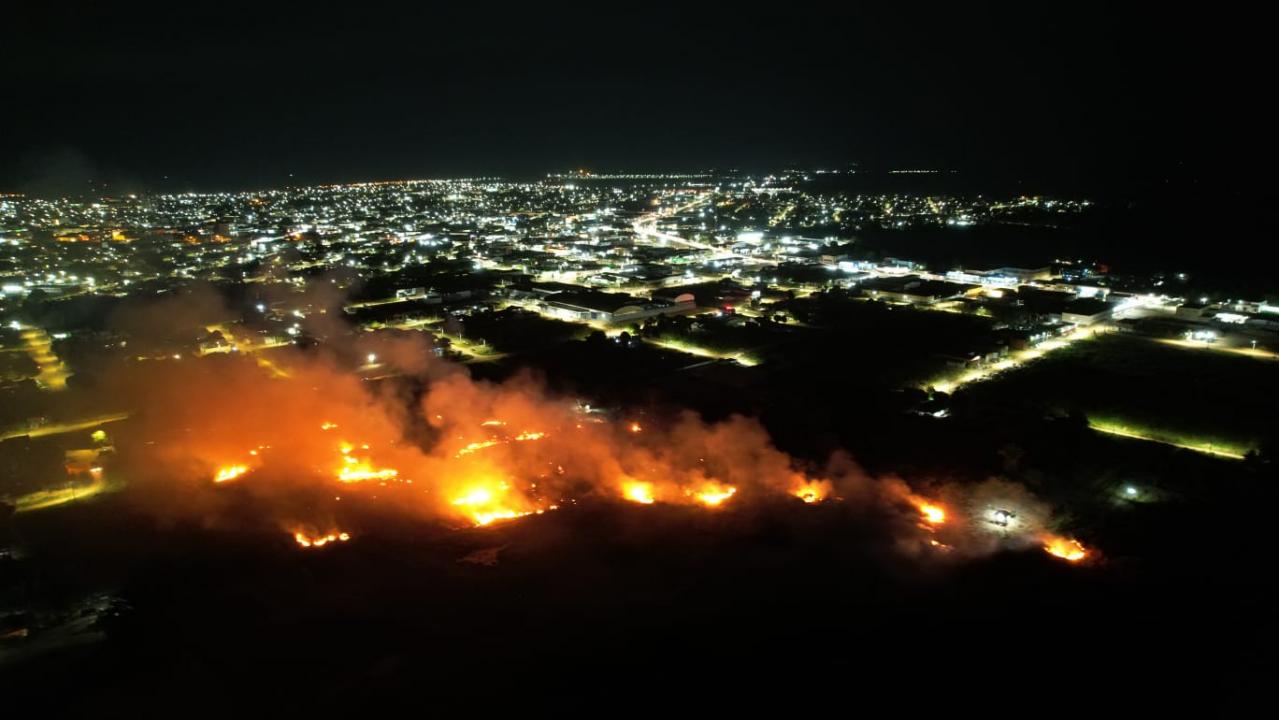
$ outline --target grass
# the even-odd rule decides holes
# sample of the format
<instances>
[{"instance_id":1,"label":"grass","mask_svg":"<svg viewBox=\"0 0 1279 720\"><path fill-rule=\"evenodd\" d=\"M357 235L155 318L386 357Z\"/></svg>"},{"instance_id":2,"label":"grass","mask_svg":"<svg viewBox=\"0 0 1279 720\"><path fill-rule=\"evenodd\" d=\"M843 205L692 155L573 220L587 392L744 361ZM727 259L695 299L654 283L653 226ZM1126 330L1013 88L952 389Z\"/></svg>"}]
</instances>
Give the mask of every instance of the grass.
<instances>
[{"instance_id":1,"label":"grass","mask_svg":"<svg viewBox=\"0 0 1279 720\"><path fill-rule=\"evenodd\" d=\"M1270 438L1279 424L1279 367L1272 361L1230 353L1209 353L1126 336L1108 335L1087 343L1074 343L993 382L975 383L964 388L962 393L979 402L995 404L1037 404L1056 409L1084 413L1093 429L1109 434L1162 443L1224 457L1241 457Z\"/></svg>"},{"instance_id":2,"label":"grass","mask_svg":"<svg viewBox=\"0 0 1279 720\"><path fill-rule=\"evenodd\" d=\"M29 512L57 507L73 502L89 499L101 494L119 491L125 486L122 480L106 477L94 479L88 486L75 486L57 489L36 491L17 497L13 502L17 512Z\"/></svg>"},{"instance_id":3,"label":"grass","mask_svg":"<svg viewBox=\"0 0 1279 720\"><path fill-rule=\"evenodd\" d=\"M1215 456L1236 459L1243 459L1247 452L1253 448L1235 443L1218 441L1184 434L1173 431L1118 421L1113 419L1089 417L1089 427L1096 431L1127 438L1160 443Z\"/></svg>"}]
</instances>

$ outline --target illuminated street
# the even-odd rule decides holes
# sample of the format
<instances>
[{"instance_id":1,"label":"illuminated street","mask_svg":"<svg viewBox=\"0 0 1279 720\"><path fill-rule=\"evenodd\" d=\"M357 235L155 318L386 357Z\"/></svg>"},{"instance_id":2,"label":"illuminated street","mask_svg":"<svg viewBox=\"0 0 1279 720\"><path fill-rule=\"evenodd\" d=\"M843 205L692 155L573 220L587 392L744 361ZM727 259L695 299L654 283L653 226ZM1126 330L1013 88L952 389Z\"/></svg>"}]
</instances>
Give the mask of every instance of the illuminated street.
<instances>
[{"instance_id":1,"label":"illuminated street","mask_svg":"<svg viewBox=\"0 0 1279 720\"><path fill-rule=\"evenodd\" d=\"M1241 460L1246 456L1236 448L1228 448L1208 442L1180 442L1159 437L1153 434L1129 427L1122 424L1096 420L1089 420L1089 427L1094 430L1103 433L1131 439L1157 443L1218 457Z\"/></svg>"},{"instance_id":2,"label":"illuminated street","mask_svg":"<svg viewBox=\"0 0 1279 720\"><path fill-rule=\"evenodd\" d=\"M35 379L41 388L53 391L65 390L67 386L67 379L70 374L64 363L52 350L52 340L44 330L37 328L28 328L21 331L21 335L31 358L39 367L39 372Z\"/></svg>"},{"instance_id":3,"label":"illuminated street","mask_svg":"<svg viewBox=\"0 0 1279 720\"><path fill-rule=\"evenodd\" d=\"M960 371L942 376L937 380L928 382L924 387L930 387L938 392L951 393L968 384L993 378L1002 373L1014 370L1042 358L1055 351L1068 347L1074 343L1093 338L1099 333L1106 333L1106 328L1080 327L1063 336L1042 342L1034 347L1010 353L1008 357L980 368Z\"/></svg>"}]
</instances>

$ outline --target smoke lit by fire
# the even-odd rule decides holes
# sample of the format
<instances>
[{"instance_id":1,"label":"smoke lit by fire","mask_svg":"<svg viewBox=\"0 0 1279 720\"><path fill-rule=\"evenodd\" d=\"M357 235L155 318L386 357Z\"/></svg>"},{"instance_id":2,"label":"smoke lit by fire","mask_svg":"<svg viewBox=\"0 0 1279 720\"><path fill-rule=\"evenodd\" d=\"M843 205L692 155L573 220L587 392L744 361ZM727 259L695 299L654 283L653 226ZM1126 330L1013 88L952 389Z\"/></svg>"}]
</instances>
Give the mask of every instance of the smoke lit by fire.
<instances>
[{"instance_id":1,"label":"smoke lit by fire","mask_svg":"<svg viewBox=\"0 0 1279 720\"><path fill-rule=\"evenodd\" d=\"M1051 554L1075 563L1089 554L1076 540L1045 535L1050 513L1022 488L997 481L921 497L898 478L872 479L845 457L836 457L824 468L807 467L776 448L758 422L738 416L710 423L687 411L668 420L652 415L644 423L587 412L576 400L553 396L527 377L494 384L473 379L458 366L441 361L413 339L379 340L375 334L360 334L349 353L359 359L375 353L381 370L404 379L400 384L367 382L328 354L274 349L270 371L254 358L233 353L147 367L125 366L115 384L136 407L132 446L120 453L136 497L155 512L212 517L234 498L247 498L307 549L347 541L350 534L328 529L351 498L390 512L460 526L483 526L550 511L586 499L723 509L788 495L805 503L877 508L900 519L901 532L916 545L973 554L1011 545L1029 547L1038 542ZM323 527L323 533L298 527Z\"/></svg>"}]
</instances>

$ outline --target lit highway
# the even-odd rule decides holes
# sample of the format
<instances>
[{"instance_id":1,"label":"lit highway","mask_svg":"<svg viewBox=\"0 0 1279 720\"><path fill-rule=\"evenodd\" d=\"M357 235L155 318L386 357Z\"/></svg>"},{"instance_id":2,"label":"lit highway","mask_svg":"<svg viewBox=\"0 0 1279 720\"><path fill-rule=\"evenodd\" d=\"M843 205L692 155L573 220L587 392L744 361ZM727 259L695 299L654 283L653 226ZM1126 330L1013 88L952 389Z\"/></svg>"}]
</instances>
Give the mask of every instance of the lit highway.
<instances>
[{"instance_id":1,"label":"lit highway","mask_svg":"<svg viewBox=\"0 0 1279 720\"><path fill-rule=\"evenodd\" d=\"M93 429L105 424L121 421L129 417L129 413L111 413L97 416L87 420L70 422L51 423L28 429L10 430L0 435L0 441L23 437L36 438Z\"/></svg>"}]
</instances>

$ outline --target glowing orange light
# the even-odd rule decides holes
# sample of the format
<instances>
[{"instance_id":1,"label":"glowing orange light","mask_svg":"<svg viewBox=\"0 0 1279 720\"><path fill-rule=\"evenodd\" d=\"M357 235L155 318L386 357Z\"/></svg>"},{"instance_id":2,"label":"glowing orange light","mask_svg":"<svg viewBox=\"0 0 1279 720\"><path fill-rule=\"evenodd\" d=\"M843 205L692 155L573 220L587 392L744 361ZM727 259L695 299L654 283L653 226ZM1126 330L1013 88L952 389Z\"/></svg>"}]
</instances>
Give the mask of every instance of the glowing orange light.
<instances>
[{"instance_id":1,"label":"glowing orange light","mask_svg":"<svg viewBox=\"0 0 1279 720\"><path fill-rule=\"evenodd\" d=\"M700 490L696 492L691 493L696 500L710 507L715 507L720 505L733 496L738 491L734 486L726 485L722 485L718 483L709 483Z\"/></svg>"},{"instance_id":2,"label":"glowing orange light","mask_svg":"<svg viewBox=\"0 0 1279 720\"><path fill-rule=\"evenodd\" d=\"M508 509L502 509L490 511L478 511L472 514L477 526L486 526L500 520L506 520L524 516L531 513L525 512L518 512Z\"/></svg>"},{"instance_id":3,"label":"glowing orange light","mask_svg":"<svg viewBox=\"0 0 1279 720\"><path fill-rule=\"evenodd\" d=\"M531 512L517 510L505 504L504 497L510 489L510 485L504 481L500 482L480 484L471 486L450 502L463 510L477 526L486 526L498 521L512 519L532 514Z\"/></svg>"},{"instance_id":4,"label":"glowing orange light","mask_svg":"<svg viewBox=\"0 0 1279 720\"><path fill-rule=\"evenodd\" d=\"M335 472L339 482L348 483L370 481L383 481L398 478L398 470L390 468L375 468L370 460L353 456L354 445L344 441L338 444L342 463ZM370 447L364 443L361 447L366 450Z\"/></svg>"},{"instance_id":5,"label":"glowing orange light","mask_svg":"<svg viewBox=\"0 0 1279 720\"><path fill-rule=\"evenodd\" d=\"M495 440L472 442L457 451L456 456L461 457L498 444L500 443Z\"/></svg>"},{"instance_id":6,"label":"glowing orange light","mask_svg":"<svg viewBox=\"0 0 1279 720\"><path fill-rule=\"evenodd\" d=\"M1072 562L1080 562L1088 556L1088 552L1084 546L1075 539L1050 535L1044 537L1044 550L1051 555Z\"/></svg>"},{"instance_id":7,"label":"glowing orange light","mask_svg":"<svg viewBox=\"0 0 1279 720\"><path fill-rule=\"evenodd\" d=\"M946 511L940 506L932 503L921 501L917 506L923 517L924 521L931 525L938 525L946 522Z\"/></svg>"},{"instance_id":8,"label":"glowing orange light","mask_svg":"<svg viewBox=\"0 0 1279 720\"><path fill-rule=\"evenodd\" d=\"M819 480L811 480L799 479L795 487L791 490L791 494L807 503L812 504L821 502L830 495L832 489L829 481Z\"/></svg>"},{"instance_id":9,"label":"glowing orange light","mask_svg":"<svg viewBox=\"0 0 1279 720\"><path fill-rule=\"evenodd\" d=\"M655 501L653 484L639 481L624 483L623 488L623 494L625 498L630 501L642 504L653 504Z\"/></svg>"},{"instance_id":10,"label":"glowing orange light","mask_svg":"<svg viewBox=\"0 0 1279 720\"><path fill-rule=\"evenodd\" d=\"M632 422L629 427L629 431L633 433L638 433L642 431L641 425L637 422Z\"/></svg>"},{"instance_id":11,"label":"glowing orange light","mask_svg":"<svg viewBox=\"0 0 1279 720\"><path fill-rule=\"evenodd\" d=\"M220 483L227 482L235 479L243 475L249 471L249 467L245 465L230 465L222 467L218 470L214 477L214 483Z\"/></svg>"},{"instance_id":12,"label":"glowing orange light","mask_svg":"<svg viewBox=\"0 0 1279 720\"><path fill-rule=\"evenodd\" d=\"M293 536L298 545L304 548L319 548L331 543L340 542L347 542L352 538L347 532L338 532L317 536L312 536L300 531L296 531Z\"/></svg>"},{"instance_id":13,"label":"glowing orange light","mask_svg":"<svg viewBox=\"0 0 1279 720\"><path fill-rule=\"evenodd\" d=\"M366 462L343 467L338 470L337 477L340 482L347 483L395 479L398 475L398 471L390 468L374 469Z\"/></svg>"}]
</instances>

